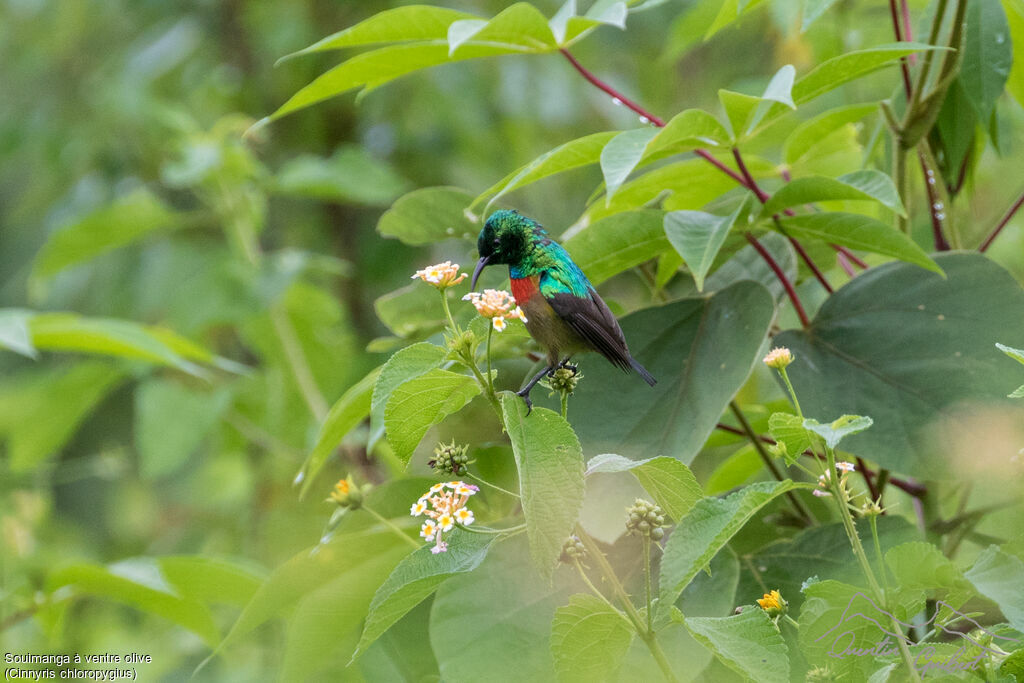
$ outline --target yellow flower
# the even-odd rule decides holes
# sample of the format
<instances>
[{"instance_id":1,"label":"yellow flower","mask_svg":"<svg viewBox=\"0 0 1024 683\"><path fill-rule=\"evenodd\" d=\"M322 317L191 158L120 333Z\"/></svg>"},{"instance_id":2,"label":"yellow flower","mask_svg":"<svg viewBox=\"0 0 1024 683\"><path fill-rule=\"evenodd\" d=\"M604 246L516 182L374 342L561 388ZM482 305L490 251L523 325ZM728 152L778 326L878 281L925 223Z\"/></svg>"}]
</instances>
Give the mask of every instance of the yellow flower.
<instances>
[{"instance_id":1,"label":"yellow flower","mask_svg":"<svg viewBox=\"0 0 1024 683\"><path fill-rule=\"evenodd\" d=\"M782 597L778 590L773 590L769 593L765 593L763 598L757 600L758 605L771 617L779 616L785 613L788 603Z\"/></svg>"},{"instance_id":2,"label":"yellow flower","mask_svg":"<svg viewBox=\"0 0 1024 683\"><path fill-rule=\"evenodd\" d=\"M460 283L466 278L466 274L459 274L459 264L452 264L449 260L445 262L429 266L424 269L416 271L411 277L411 279L419 279L442 290Z\"/></svg>"},{"instance_id":3,"label":"yellow flower","mask_svg":"<svg viewBox=\"0 0 1024 683\"><path fill-rule=\"evenodd\" d=\"M771 350L763 359L764 364L769 367L781 370L793 362L794 358L790 350L784 347L778 347Z\"/></svg>"},{"instance_id":4,"label":"yellow flower","mask_svg":"<svg viewBox=\"0 0 1024 683\"><path fill-rule=\"evenodd\" d=\"M355 509L360 508L364 495L370 487L366 486L362 489L355 484L350 475L338 481L330 494L328 501L333 501L341 507Z\"/></svg>"},{"instance_id":5,"label":"yellow flower","mask_svg":"<svg viewBox=\"0 0 1024 683\"><path fill-rule=\"evenodd\" d=\"M469 498L479 490L476 486L455 479L454 481L436 483L411 506L410 513L413 517L424 515L428 518L422 526L420 535L429 543L435 543L431 553L435 554L447 551L448 545L444 540L443 535L453 530L456 522L466 526L472 524L475 518L473 512L465 507Z\"/></svg>"}]
</instances>

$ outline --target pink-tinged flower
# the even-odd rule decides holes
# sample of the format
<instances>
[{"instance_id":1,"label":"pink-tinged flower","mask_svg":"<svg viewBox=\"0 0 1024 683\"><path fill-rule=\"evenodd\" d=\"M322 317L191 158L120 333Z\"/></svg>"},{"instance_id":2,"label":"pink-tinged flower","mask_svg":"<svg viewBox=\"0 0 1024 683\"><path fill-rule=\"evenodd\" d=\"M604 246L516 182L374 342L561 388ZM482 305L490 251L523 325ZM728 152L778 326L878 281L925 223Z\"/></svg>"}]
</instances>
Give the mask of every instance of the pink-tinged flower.
<instances>
[{"instance_id":1,"label":"pink-tinged flower","mask_svg":"<svg viewBox=\"0 0 1024 683\"><path fill-rule=\"evenodd\" d=\"M442 535L453 530L456 522L463 525L473 524L475 517L473 512L465 507L469 497L478 492L479 488L459 480L434 484L411 508L409 513L413 516L425 515L428 519L421 528L420 535L429 543L437 541L431 551L435 554L446 551L448 547Z\"/></svg>"},{"instance_id":2,"label":"pink-tinged flower","mask_svg":"<svg viewBox=\"0 0 1024 683\"><path fill-rule=\"evenodd\" d=\"M483 293L471 292L464 296L463 300L470 301L481 316L491 319L493 329L498 332L504 331L507 326L507 318L520 319L523 323L527 322L525 314L520 307L515 305L515 300L511 294L503 290L486 289Z\"/></svg>"},{"instance_id":3,"label":"pink-tinged flower","mask_svg":"<svg viewBox=\"0 0 1024 683\"><path fill-rule=\"evenodd\" d=\"M845 462L836 462L836 469L842 472L846 472L847 473L855 471L855 466L853 463Z\"/></svg>"},{"instance_id":4,"label":"pink-tinged flower","mask_svg":"<svg viewBox=\"0 0 1024 683\"><path fill-rule=\"evenodd\" d=\"M459 274L459 264L452 264L449 260L442 263L433 265L421 270L416 271L411 277L411 279L419 279L442 290L460 283L468 276L465 274Z\"/></svg>"},{"instance_id":5,"label":"pink-tinged flower","mask_svg":"<svg viewBox=\"0 0 1024 683\"><path fill-rule=\"evenodd\" d=\"M446 552L448 549L448 543L439 540L438 543L430 550L434 554L438 554L442 552Z\"/></svg>"},{"instance_id":6,"label":"pink-tinged flower","mask_svg":"<svg viewBox=\"0 0 1024 683\"><path fill-rule=\"evenodd\" d=\"M771 350L763 359L763 363L768 366L779 370L783 369L793 362L794 358L790 350L784 347L778 347Z\"/></svg>"},{"instance_id":7,"label":"pink-tinged flower","mask_svg":"<svg viewBox=\"0 0 1024 683\"><path fill-rule=\"evenodd\" d=\"M831 493L820 489L816 489L812 491L813 495L817 497L827 497L831 496Z\"/></svg>"}]
</instances>

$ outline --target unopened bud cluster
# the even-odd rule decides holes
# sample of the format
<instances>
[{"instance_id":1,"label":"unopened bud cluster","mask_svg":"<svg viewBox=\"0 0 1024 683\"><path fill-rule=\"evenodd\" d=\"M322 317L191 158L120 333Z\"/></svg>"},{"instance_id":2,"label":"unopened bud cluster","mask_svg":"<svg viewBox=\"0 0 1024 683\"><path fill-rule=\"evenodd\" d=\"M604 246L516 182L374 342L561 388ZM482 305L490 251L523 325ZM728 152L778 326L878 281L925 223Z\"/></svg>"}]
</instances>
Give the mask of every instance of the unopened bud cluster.
<instances>
[{"instance_id":1,"label":"unopened bud cluster","mask_svg":"<svg viewBox=\"0 0 1024 683\"><path fill-rule=\"evenodd\" d=\"M439 444L434 451L434 458L427 462L431 467L438 471L457 475L461 475L465 473L469 458L467 453L468 447L456 445L453 439L452 444Z\"/></svg>"},{"instance_id":2,"label":"unopened bud cluster","mask_svg":"<svg viewBox=\"0 0 1024 683\"><path fill-rule=\"evenodd\" d=\"M653 503L642 499L637 499L633 505L628 509L628 515L626 523L627 532L633 535L646 536L656 541L662 539L664 535L665 516L660 507Z\"/></svg>"},{"instance_id":3,"label":"unopened bud cluster","mask_svg":"<svg viewBox=\"0 0 1024 683\"><path fill-rule=\"evenodd\" d=\"M547 380L552 390L559 393L565 393L572 394L582 376L579 372L577 366L568 364L555 370Z\"/></svg>"},{"instance_id":4,"label":"unopened bud cluster","mask_svg":"<svg viewBox=\"0 0 1024 683\"><path fill-rule=\"evenodd\" d=\"M587 553L584 545L578 536L573 535L568 538L563 545L562 552L560 559L564 563L569 564L583 559Z\"/></svg>"},{"instance_id":5,"label":"unopened bud cluster","mask_svg":"<svg viewBox=\"0 0 1024 683\"><path fill-rule=\"evenodd\" d=\"M339 480L330 494L327 502L333 502L342 508L353 509L358 509L362 504L366 494L370 491L371 486L367 483L361 487L355 484L350 474L346 478Z\"/></svg>"}]
</instances>

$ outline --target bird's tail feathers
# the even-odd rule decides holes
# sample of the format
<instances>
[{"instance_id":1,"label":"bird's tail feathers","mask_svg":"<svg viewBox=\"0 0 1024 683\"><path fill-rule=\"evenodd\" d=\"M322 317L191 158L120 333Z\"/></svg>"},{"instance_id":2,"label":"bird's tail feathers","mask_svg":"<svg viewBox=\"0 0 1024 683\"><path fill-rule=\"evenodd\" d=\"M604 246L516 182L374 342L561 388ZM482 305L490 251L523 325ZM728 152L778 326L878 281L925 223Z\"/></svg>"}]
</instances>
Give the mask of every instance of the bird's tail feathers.
<instances>
[{"instance_id":1,"label":"bird's tail feathers","mask_svg":"<svg viewBox=\"0 0 1024 683\"><path fill-rule=\"evenodd\" d=\"M641 376L648 385L653 386L658 382L641 364L631 357L629 361L630 365L634 371Z\"/></svg>"}]
</instances>

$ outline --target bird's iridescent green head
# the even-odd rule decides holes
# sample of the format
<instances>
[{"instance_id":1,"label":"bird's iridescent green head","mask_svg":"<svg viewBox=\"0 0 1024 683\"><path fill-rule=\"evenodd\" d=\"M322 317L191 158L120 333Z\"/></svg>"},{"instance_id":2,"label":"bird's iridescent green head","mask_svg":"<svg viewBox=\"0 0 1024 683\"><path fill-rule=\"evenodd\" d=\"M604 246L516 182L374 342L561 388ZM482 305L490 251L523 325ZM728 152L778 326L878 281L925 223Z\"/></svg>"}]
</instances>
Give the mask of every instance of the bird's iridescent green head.
<instances>
[{"instance_id":1,"label":"bird's iridescent green head","mask_svg":"<svg viewBox=\"0 0 1024 683\"><path fill-rule=\"evenodd\" d=\"M516 265L528 257L539 241L547 240L547 234L539 223L513 210L499 210L492 214L487 220L478 237L478 250L480 258L473 275L472 287L475 291L477 279L485 266L496 264Z\"/></svg>"}]
</instances>

